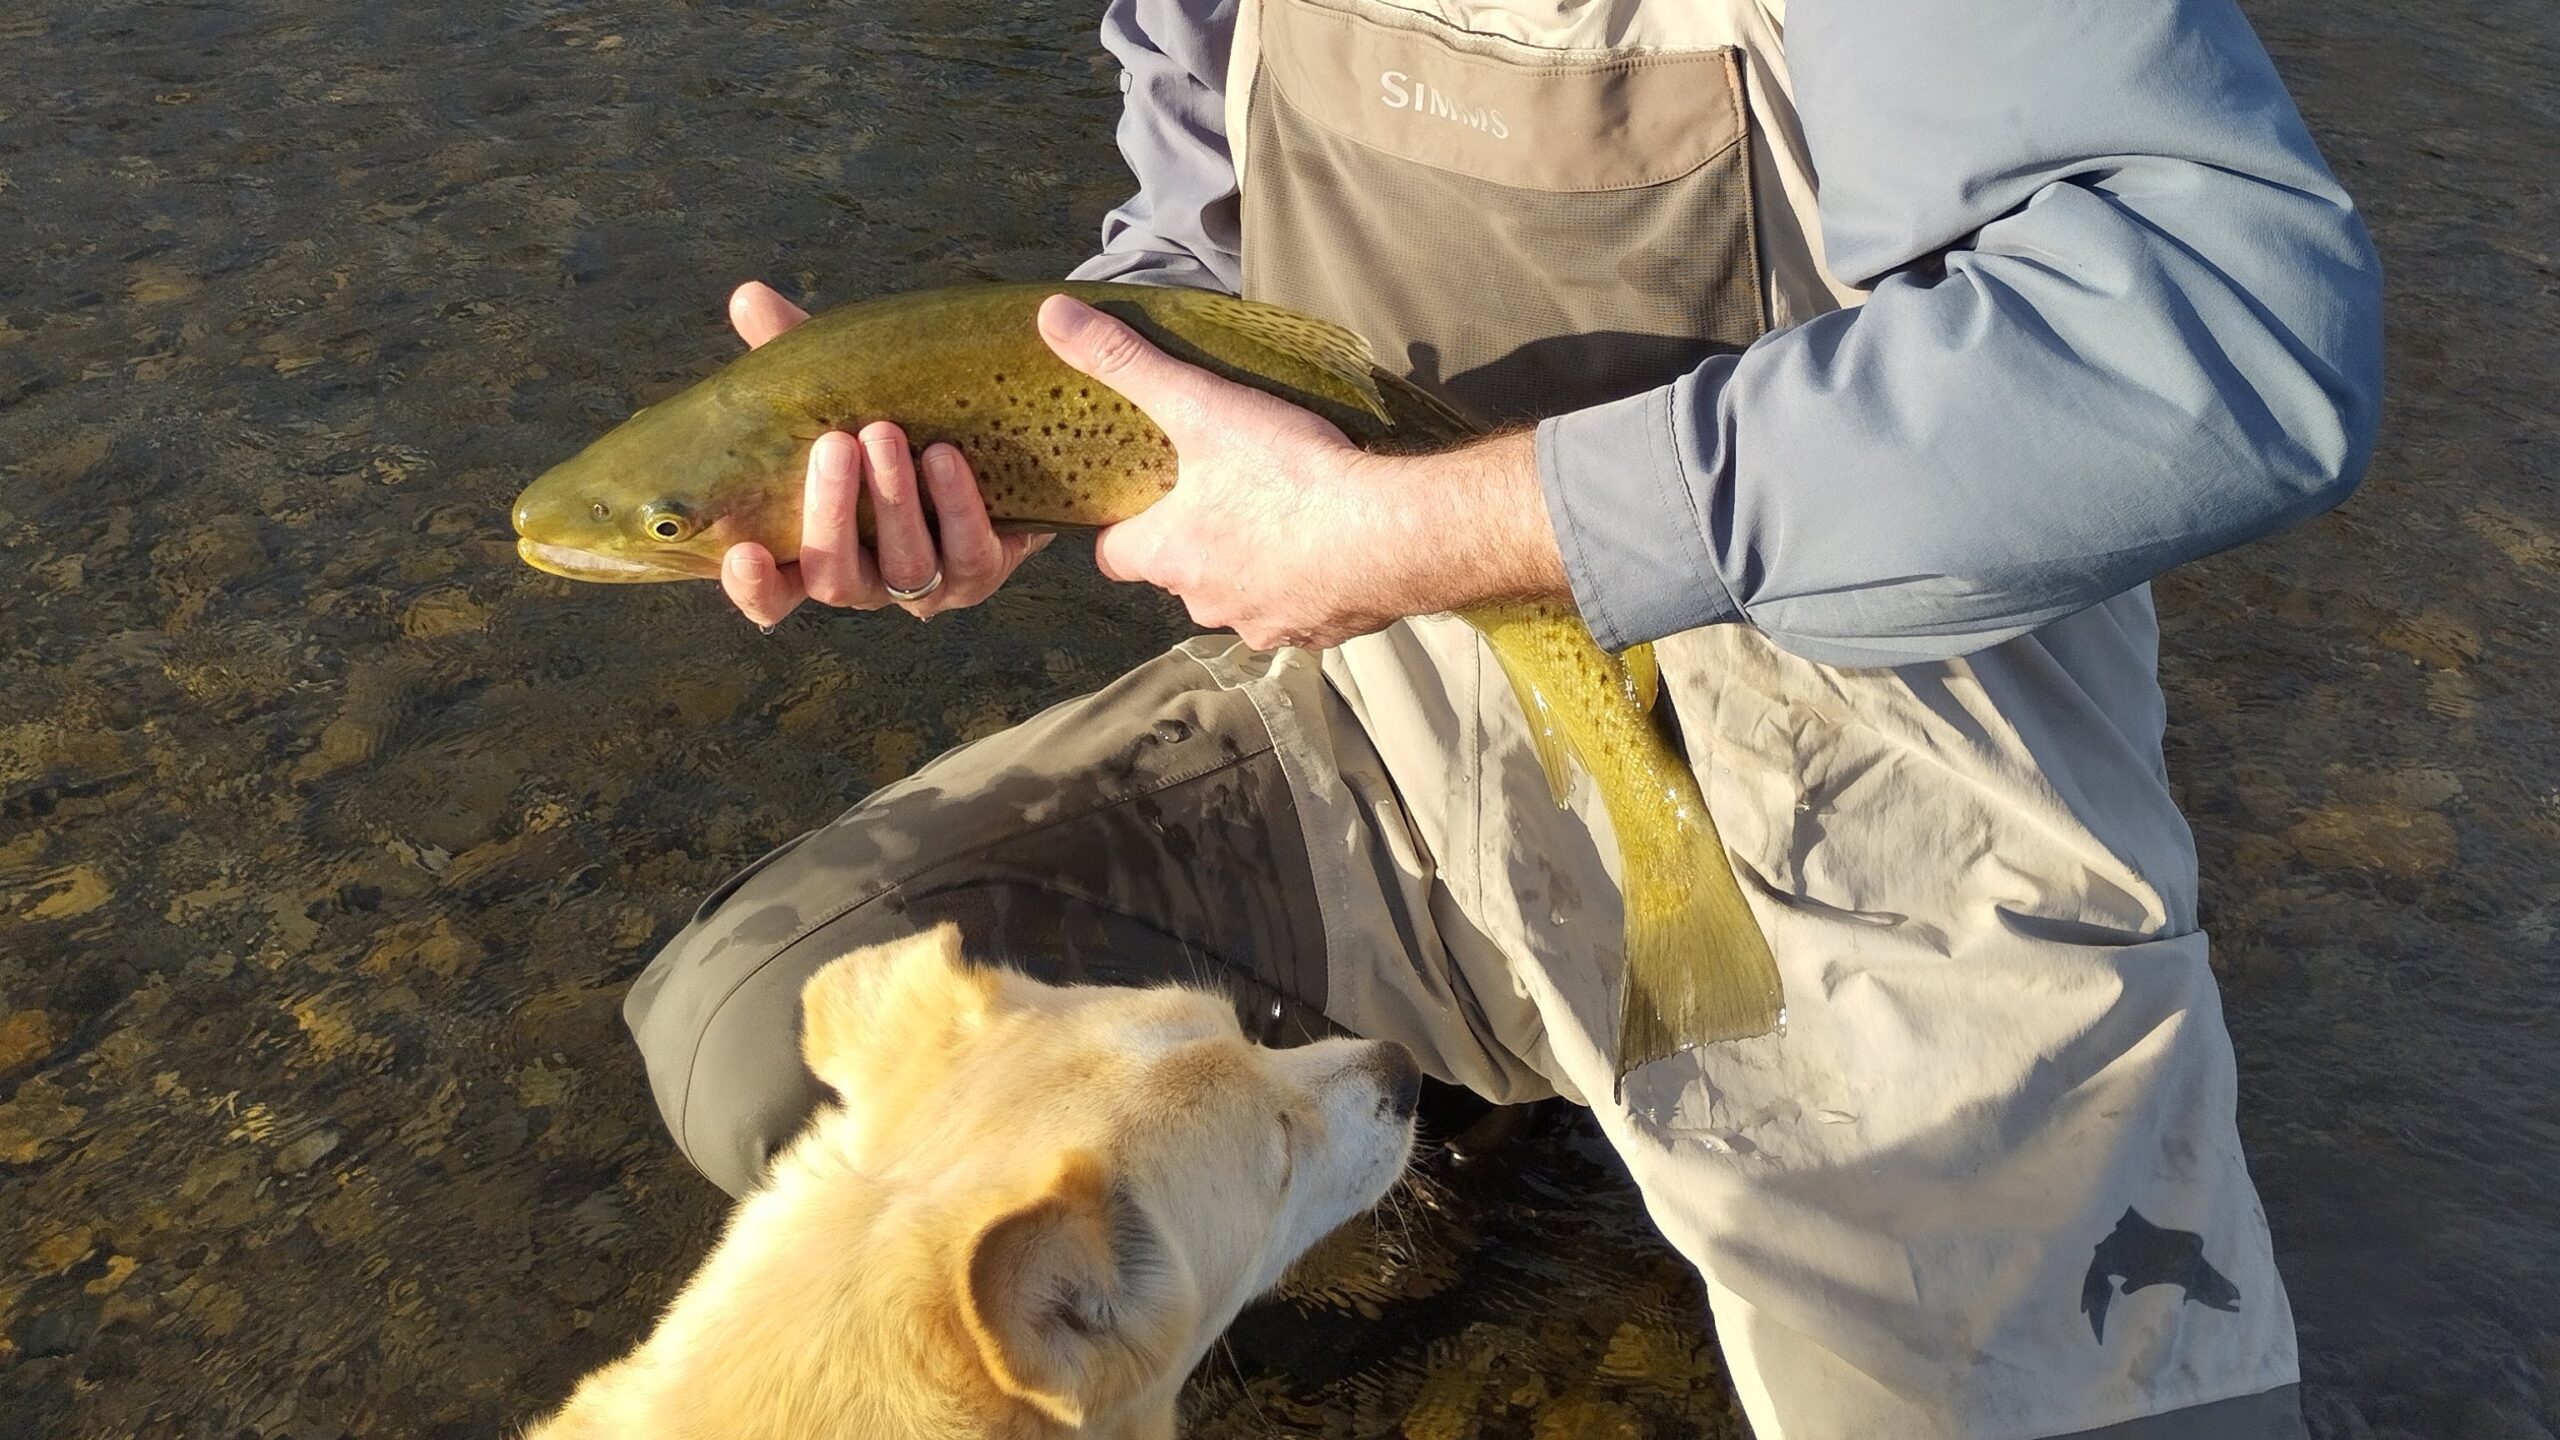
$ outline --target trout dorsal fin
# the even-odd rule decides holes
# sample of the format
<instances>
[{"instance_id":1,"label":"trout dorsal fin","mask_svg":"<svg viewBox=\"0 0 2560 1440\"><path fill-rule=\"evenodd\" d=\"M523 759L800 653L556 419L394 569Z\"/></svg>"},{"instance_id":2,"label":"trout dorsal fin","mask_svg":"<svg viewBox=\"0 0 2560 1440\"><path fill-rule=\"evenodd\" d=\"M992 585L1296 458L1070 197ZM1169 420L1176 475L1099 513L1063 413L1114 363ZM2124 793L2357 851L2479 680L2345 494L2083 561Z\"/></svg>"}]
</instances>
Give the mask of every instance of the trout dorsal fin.
<instances>
[{"instance_id":1,"label":"trout dorsal fin","mask_svg":"<svg viewBox=\"0 0 2560 1440\"><path fill-rule=\"evenodd\" d=\"M1338 388L1335 398L1386 422L1393 419L1379 384L1375 356L1366 340L1350 329L1273 305L1222 295L1204 293L1198 307L1202 317L1259 345L1311 364Z\"/></svg>"},{"instance_id":2,"label":"trout dorsal fin","mask_svg":"<svg viewBox=\"0 0 2560 1440\"><path fill-rule=\"evenodd\" d=\"M1414 450L1449 445L1486 433L1487 425L1457 409L1435 393L1390 372L1379 370L1375 374L1393 419L1396 435Z\"/></svg>"}]
</instances>

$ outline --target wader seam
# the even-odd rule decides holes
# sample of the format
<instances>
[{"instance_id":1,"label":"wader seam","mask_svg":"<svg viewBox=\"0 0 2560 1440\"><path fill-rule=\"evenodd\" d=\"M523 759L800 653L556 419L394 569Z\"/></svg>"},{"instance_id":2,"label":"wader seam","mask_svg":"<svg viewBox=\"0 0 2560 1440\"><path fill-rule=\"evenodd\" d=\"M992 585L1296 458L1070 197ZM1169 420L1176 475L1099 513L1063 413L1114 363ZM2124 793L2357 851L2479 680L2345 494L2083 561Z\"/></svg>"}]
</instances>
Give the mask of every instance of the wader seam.
<instances>
[{"instance_id":1,"label":"wader seam","mask_svg":"<svg viewBox=\"0 0 2560 1440\"><path fill-rule=\"evenodd\" d=\"M1761 336L1774 328L1771 298L1760 246L1759 229L1761 214L1754 154L1746 153L1744 164L1737 168L1746 223L1741 227L1741 240L1747 251L1747 259L1741 268L1752 291ZM1749 69L1738 47L1730 51L1726 71L1728 95L1735 109L1738 143L1747 144L1755 134L1748 97Z\"/></svg>"},{"instance_id":2,"label":"wader seam","mask_svg":"<svg viewBox=\"0 0 2560 1440\"><path fill-rule=\"evenodd\" d=\"M1334 984L1331 969L1335 957L1352 953L1341 912L1351 889L1342 858L1319 831L1319 813L1358 824L1339 797L1340 783L1322 788L1306 770L1302 755L1313 752L1293 707L1269 705L1256 687L1275 678L1269 671L1250 678L1223 661L1229 650L1216 657L1201 656L1186 645L1177 649L1220 688L1242 695L1253 707L1277 756L1313 881L1325 954L1320 968L1325 977L1328 999L1343 988ZM1314 682L1332 693L1318 659Z\"/></svg>"},{"instance_id":3,"label":"wader seam","mask_svg":"<svg viewBox=\"0 0 2560 1440\"><path fill-rule=\"evenodd\" d=\"M961 848L936 857L883 882L868 893L821 913L820 918L801 927L738 977L709 1009L692 1042L683 1072L683 1094L677 1106L676 1141L690 1155L689 1131L690 1099L700 1051L719 1015L739 992L773 962L825 926L935 868L969 858L1001 843L1010 843L1101 812L1146 795L1158 794L1236 767L1272 752L1273 747L1266 746L1177 777L1089 805L979 846Z\"/></svg>"}]
</instances>

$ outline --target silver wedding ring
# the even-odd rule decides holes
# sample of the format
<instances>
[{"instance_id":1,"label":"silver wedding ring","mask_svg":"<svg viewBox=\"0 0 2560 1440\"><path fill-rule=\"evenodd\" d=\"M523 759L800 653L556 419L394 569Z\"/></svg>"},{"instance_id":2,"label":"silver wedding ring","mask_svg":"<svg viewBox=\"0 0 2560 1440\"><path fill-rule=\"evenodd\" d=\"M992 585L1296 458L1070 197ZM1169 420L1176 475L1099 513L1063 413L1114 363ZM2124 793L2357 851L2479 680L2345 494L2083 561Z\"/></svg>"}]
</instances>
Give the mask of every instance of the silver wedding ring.
<instances>
[{"instance_id":1,"label":"silver wedding ring","mask_svg":"<svg viewBox=\"0 0 2560 1440\"><path fill-rule=\"evenodd\" d=\"M902 589L886 581L884 577L882 582L888 594L898 602L909 603L923 599L938 590L944 581L944 574L938 566L931 577L920 586L912 590Z\"/></svg>"}]
</instances>

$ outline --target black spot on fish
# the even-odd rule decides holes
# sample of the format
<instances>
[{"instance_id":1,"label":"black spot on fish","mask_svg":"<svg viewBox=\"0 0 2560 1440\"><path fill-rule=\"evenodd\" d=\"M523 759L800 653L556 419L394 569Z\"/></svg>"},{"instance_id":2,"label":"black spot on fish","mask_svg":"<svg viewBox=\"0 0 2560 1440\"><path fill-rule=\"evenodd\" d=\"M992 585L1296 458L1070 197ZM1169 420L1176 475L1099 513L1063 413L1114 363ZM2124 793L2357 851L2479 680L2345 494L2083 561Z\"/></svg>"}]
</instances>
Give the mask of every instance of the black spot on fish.
<instances>
[{"instance_id":1,"label":"black spot on fish","mask_svg":"<svg viewBox=\"0 0 2560 1440\"><path fill-rule=\"evenodd\" d=\"M2094 1248L2093 1258L2083 1282L2080 1307L2090 1320L2094 1339L2103 1344L2104 1322L2119 1278L2124 1293L2162 1284L2177 1284L2183 1291L2185 1300L2224 1312L2236 1312L2241 1298L2238 1289L2203 1258L2203 1238L2197 1233L2156 1226L2129 1207L2111 1234Z\"/></svg>"}]
</instances>

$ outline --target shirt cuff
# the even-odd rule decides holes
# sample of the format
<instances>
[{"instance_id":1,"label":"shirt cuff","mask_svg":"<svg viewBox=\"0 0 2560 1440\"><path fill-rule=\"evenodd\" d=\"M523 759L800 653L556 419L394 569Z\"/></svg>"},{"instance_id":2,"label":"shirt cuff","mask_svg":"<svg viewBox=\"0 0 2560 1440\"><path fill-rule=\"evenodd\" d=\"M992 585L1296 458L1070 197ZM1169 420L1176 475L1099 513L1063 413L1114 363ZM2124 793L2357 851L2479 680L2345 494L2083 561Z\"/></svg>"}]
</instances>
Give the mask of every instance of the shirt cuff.
<instances>
[{"instance_id":1,"label":"shirt cuff","mask_svg":"<svg viewBox=\"0 0 2560 1440\"><path fill-rule=\"evenodd\" d=\"M1613 651L1692 628L1744 619L1714 563L1690 477L1681 460L1673 427L1675 384L1545 420L1536 428L1535 451L1541 486L1575 599L1596 641Z\"/></svg>"}]
</instances>

